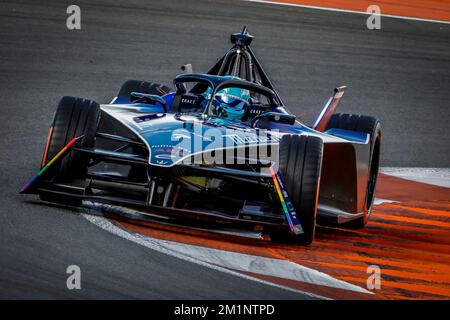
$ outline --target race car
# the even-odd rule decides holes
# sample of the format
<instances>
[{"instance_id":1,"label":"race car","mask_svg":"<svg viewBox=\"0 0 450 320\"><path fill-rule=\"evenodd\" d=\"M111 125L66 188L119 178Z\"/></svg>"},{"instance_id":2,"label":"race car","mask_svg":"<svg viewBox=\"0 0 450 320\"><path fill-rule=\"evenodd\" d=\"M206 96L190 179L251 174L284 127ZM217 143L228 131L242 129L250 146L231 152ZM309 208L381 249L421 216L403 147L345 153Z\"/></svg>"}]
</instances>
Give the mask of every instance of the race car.
<instances>
[{"instance_id":1,"label":"race car","mask_svg":"<svg viewBox=\"0 0 450 320\"><path fill-rule=\"evenodd\" d=\"M232 48L205 74L192 73L189 65L185 66L186 72L175 77L173 83L174 89L162 84L131 80L126 81L110 104L101 104L87 99L65 96L59 101L49 133L39 172L20 192L38 194L41 200L65 205L80 206L83 200L131 208L142 213L162 216L179 221L207 221L217 224L261 231L275 241L292 241L303 244L313 243L316 222L360 228L367 224L373 205L380 159L381 129L378 119L368 116L334 113L347 87L337 87L311 127L301 123L286 107L250 46L253 36L246 29L231 35Z\"/></svg>"}]
</instances>

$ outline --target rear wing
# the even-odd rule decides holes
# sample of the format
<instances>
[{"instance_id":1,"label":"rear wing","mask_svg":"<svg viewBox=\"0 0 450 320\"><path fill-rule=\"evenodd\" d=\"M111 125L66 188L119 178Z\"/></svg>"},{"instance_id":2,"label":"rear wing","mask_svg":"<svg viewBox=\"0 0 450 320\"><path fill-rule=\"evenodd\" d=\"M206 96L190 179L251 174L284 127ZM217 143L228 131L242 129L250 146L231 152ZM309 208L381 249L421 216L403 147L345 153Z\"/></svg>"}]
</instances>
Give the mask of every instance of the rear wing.
<instances>
[{"instance_id":1,"label":"rear wing","mask_svg":"<svg viewBox=\"0 0 450 320\"><path fill-rule=\"evenodd\" d=\"M321 132L325 131L328 123L331 117L334 113L347 87L346 86L342 86L334 89L334 93L332 97L330 97L323 109L316 120L312 128L316 130Z\"/></svg>"}]
</instances>

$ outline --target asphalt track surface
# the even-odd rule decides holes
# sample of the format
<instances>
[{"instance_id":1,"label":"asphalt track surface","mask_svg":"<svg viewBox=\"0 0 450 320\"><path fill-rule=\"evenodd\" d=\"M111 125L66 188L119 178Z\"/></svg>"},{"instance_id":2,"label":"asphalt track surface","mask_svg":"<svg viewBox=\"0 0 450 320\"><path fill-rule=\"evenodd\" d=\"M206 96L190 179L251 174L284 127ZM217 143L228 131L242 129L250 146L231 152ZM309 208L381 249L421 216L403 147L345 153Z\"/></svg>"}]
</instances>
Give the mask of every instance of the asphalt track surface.
<instances>
[{"instance_id":1,"label":"asphalt track surface","mask_svg":"<svg viewBox=\"0 0 450 320\"><path fill-rule=\"evenodd\" d=\"M194 299L217 298L252 299L275 298L307 298L301 294L261 284L209 269L141 247L97 228L75 211L40 204L16 193L37 170L50 121L59 97L63 95L86 97L101 102L109 102L126 79L142 79L170 83L182 64L192 63L196 72L206 71L229 47L229 33L239 31L245 23L256 37L253 48L270 75L285 103L304 122L311 123L335 86L345 84L350 87L341 105L341 111L374 115L383 123L383 166L409 166L450 167L450 142L448 100L450 84L450 31L448 25L388 19L382 19L382 31L370 31L365 29L365 16L233 1L156 1L77 2L82 10L82 31L67 31L65 23L66 5L53 0L40 5L34 1L0 2L0 94L2 101L0 136L0 298L188 298ZM82 268L82 291L66 290L66 267L74 263Z\"/></svg>"}]
</instances>

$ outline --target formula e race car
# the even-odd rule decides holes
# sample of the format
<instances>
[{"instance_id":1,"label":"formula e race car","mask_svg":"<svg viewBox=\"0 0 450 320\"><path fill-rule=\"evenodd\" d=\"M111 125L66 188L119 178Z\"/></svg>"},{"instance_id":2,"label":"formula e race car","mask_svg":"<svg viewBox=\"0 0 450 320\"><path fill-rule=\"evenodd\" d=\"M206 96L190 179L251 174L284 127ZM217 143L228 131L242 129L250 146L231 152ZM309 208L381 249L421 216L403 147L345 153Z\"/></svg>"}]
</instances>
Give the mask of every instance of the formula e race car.
<instances>
[{"instance_id":1,"label":"formula e race car","mask_svg":"<svg viewBox=\"0 0 450 320\"><path fill-rule=\"evenodd\" d=\"M125 82L111 104L101 104L85 99L66 96L59 102L48 137L39 173L23 188L22 193L38 194L43 201L80 206L84 200L130 208L137 211L181 221L207 221L260 231L269 235L273 241L293 241L304 244L313 242L317 217L319 223L361 227L366 224L373 205L380 157L381 130L379 121L373 117L348 114L338 114L334 112L345 90L345 86L337 88L311 127L301 124L286 107L250 47L253 38L245 27L242 32L231 35L232 48L205 74L185 73L174 78L174 90L162 84L130 80Z\"/></svg>"}]
</instances>

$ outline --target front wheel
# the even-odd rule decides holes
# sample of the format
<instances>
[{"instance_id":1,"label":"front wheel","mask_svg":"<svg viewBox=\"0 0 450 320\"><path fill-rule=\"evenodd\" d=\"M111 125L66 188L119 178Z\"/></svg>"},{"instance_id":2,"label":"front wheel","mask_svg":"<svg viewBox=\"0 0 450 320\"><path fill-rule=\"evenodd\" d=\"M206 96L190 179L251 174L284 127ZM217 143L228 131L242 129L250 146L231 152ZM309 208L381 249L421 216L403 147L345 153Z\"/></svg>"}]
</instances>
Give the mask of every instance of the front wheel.
<instances>
[{"instance_id":1,"label":"front wheel","mask_svg":"<svg viewBox=\"0 0 450 320\"><path fill-rule=\"evenodd\" d=\"M323 142L320 138L312 136L304 136L286 135L281 138L279 149L279 168L281 176L285 184L287 192L298 216L304 233L299 235L294 235L283 230L275 230L271 232L271 238L275 241L282 241L291 240L303 244L311 244L314 238L315 232L317 210L323 152Z\"/></svg>"},{"instance_id":2,"label":"front wheel","mask_svg":"<svg viewBox=\"0 0 450 320\"><path fill-rule=\"evenodd\" d=\"M45 150L43 155L42 166L46 164L74 138L83 136L81 145L85 147L94 147L95 137L100 117L100 108L98 103L86 99L64 96L60 101L57 107ZM66 181L76 179L84 179L86 175L89 157L76 151L70 151L59 163L55 163L53 167L49 168L49 178L53 181ZM57 202L66 204L68 200L63 197L52 195L43 194L39 197L45 201ZM70 205L81 204L81 200L73 200Z\"/></svg>"}]
</instances>

